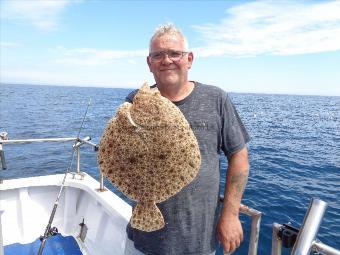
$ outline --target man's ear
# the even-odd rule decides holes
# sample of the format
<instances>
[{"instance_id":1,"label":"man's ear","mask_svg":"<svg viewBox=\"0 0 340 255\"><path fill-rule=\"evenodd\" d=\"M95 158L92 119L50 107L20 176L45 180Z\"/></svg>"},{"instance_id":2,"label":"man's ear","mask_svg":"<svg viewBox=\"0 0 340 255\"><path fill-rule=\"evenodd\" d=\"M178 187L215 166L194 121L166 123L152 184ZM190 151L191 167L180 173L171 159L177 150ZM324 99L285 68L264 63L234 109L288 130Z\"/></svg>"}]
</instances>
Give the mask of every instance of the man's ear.
<instances>
[{"instance_id":1,"label":"man's ear","mask_svg":"<svg viewBox=\"0 0 340 255\"><path fill-rule=\"evenodd\" d=\"M151 69L151 62L149 58L149 57L146 58L147 62L147 63L149 67L150 72L152 72Z\"/></svg>"},{"instance_id":2,"label":"man's ear","mask_svg":"<svg viewBox=\"0 0 340 255\"><path fill-rule=\"evenodd\" d=\"M190 69L192 65L194 58L193 52L189 52L188 55L188 69Z\"/></svg>"}]
</instances>

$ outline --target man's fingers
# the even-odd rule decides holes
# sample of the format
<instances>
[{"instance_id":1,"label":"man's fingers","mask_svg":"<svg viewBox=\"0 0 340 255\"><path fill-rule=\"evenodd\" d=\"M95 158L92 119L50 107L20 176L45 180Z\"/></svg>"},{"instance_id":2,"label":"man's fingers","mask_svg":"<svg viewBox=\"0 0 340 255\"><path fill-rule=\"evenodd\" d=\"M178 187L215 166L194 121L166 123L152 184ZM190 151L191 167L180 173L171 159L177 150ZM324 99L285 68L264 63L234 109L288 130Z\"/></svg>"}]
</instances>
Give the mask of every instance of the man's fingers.
<instances>
[{"instance_id":1,"label":"man's fingers","mask_svg":"<svg viewBox=\"0 0 340 255\"><path fill-rule=\"evenodd\" d=\"M243 239L243 233L241 225L235 224L237 225L224 226L222 221L218 229L217 236L219 240L221 245L223 246L224 254L230 254L236 250L240 245Z\"/></svg>"},{"instance_id":2,"label":"man's fingers","mask_svg":"<svg viewBox=\"0 0 340 255\"><path fill-rule=\"evenodd\" d=\"M238 247L235 242L232 242L230 246L230 250L229 251L230 253L236 250L237 246Z\"/></svg>"},{"instance_id":3,"label":"man's fingers","mask_svg":"<svg viewBox=\"0 0 340 255\"><path fill-rule=\"evenodd\" d=\"M240 238L236 240L236 245L235 249L238 249L236 248L240 247L241 244L243 240L243 235L241 232Z\"/></svg>"},{"instance_id":4,"label":"man's fingers","mask_svg":"<svg viewBox=\"0 0 340 255\"><path fill-rule=\"evenodd\" d=\"M224 254L227 253L227 255L230 251L230 243L228 242L224 242L223 245Z\"/></svg>"},{"instance_id":5,"label":"man's fingers","mask_svg":"<svg viewBox=\"0 0 340 255\"><path fill-rule=\"evenodd\" d=\"M224 243L223 246L224 250L224 254L231 254L231 252L233 252L235 250L234 243L229 241L229 242Z\"/></svg>"},{"instance_id":6,"label":"man's fingers","mask_svg":"<svg viewBox=\"0 0 340 255\"><path fill-rule=\"evenodd\" d=\"M242 239L238 239L233 241L228 241L223 243L224 255L231 254L233 252L240 246Z\"/></svg>"}]
</instances>

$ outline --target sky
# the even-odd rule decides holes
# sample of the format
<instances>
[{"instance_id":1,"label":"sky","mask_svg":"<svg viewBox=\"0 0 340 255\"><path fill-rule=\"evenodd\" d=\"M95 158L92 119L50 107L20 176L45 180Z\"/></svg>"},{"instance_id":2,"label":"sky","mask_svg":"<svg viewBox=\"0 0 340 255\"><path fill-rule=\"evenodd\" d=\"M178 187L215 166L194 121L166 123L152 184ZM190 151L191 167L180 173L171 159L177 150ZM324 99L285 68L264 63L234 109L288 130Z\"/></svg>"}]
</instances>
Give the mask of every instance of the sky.
<instances>
[{"instance_id":1,"label":"sky","mask_svg":"<svg viewBox=\"0 0 340 255\"><path fill-rule=\"evenodd\" d=\"M194 54L194 62L189 74L189 79L218 86L229 92L270 93L316 95L333 95L340 96L340 1L240 1L161 1L72 0L0 0L0 83L8 83L103 87L138 88L146 81L153 85L154 81L146 63L149 40L158 25L170 22L179 27L188 39L190 49Z\"/></svg>"}]
</instances>

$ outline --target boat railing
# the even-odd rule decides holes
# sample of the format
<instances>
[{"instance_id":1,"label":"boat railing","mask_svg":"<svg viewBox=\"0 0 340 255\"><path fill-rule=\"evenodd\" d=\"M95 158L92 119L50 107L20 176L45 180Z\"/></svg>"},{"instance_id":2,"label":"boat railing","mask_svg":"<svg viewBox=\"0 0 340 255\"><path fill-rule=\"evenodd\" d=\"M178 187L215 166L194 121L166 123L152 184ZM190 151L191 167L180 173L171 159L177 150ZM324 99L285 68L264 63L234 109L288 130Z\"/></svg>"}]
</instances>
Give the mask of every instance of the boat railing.
<instances>
[{"instance_id":1,"label":"boat railing","mask_svg":"<svg viewBox=\"0 0 340 255\"><path fill-rule=\"evenodd\" d=\"M87 136L83 138L72 137L60 138L48 138L26 139L11 139L13 140L8 139L8 134L5 132L0 132L0 152L1 168L4 170L8 168L6 163L4 147L8 145L21 144L39 143L52 142L73 142L73 148L76 154L76 171L72 174L77 175L83 176L80 167L80 160L81 156L80 151L81 146L85 144L93 147L96 152L98 150L98 146L90 141L91 137ZM104 183L103 178L104 178L102 174L100 174L100 179L99 181L100 185L99 190L102 191L104 190ZM2 181L0 177L0 184Z\"/></svg>"},{"instance_id":2,"label":"boat railing","mask_svg":"<svg viewBox=\"0 0 340 255\"><path fill-rule=\"evenodd\" d=\"M292 249L291 255L308 255L312 252L319 254L330 255L340 255L340 251L335 249L332 247L327 245L316 239L317 234L327 206L327 203L319 199L312 199L310 203L309 207L305 215L303 223L300 229L290 226L290 224L283 224L273 223L272 246L271 255L280 255L282 252L282 247Z\"/></svg>"}]
</instances>

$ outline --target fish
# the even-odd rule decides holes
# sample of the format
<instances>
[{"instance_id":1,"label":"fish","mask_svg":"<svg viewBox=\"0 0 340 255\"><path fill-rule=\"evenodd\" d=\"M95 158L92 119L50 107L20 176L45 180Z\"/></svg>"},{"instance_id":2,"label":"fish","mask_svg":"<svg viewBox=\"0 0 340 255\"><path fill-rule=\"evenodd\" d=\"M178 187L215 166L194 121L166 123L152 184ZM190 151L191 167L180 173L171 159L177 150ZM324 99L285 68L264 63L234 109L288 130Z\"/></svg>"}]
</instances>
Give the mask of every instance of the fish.
<instances>
[{"instance_id":1,"label":"fish","mask_svg":"<svg viewBox=\"0 0 340 255\"><path fill-rule=\"evenodd\" d=\"M163 97L157 88L151 88L145 82L135 95L133 103L125 102L120 105L114 117L109 120L100 140L97 160L101 172L111 183L127 197L136 202L130 221L131 227L147 232L159 230L166 225L162 214L156 204L165 201L179 192L197 176L201 163L201 156L198 142L186 118L177 106L167 98Z\"/></svg>"}]
</instances>

